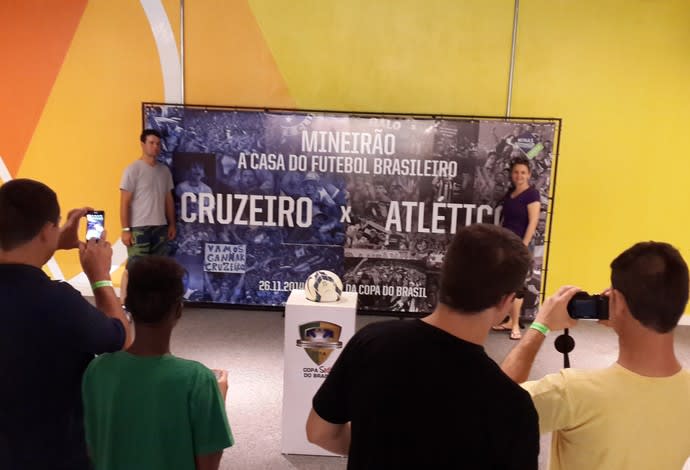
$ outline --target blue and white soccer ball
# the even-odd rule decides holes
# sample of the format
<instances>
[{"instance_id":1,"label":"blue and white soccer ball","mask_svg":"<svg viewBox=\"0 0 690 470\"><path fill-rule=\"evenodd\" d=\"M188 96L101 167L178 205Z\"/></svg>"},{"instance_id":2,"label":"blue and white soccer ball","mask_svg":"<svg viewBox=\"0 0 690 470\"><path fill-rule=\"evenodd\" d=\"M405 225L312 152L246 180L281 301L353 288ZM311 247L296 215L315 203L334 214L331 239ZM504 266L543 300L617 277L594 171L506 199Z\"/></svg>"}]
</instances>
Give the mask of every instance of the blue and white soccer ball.
<instances>
[{"instance_id":1,"label":"blue and white soccer ball","mask_svg":"<svg viewBox=\"0 0 690 470\"><path fill-rule=\"evenodd\" d=\"M335 302L340 300L343 290L343 285L341 280L334 272L323 270L318 270L309 275L305 282L305 296L308 300L316 302Z\"/></svg>"}]
</instances>

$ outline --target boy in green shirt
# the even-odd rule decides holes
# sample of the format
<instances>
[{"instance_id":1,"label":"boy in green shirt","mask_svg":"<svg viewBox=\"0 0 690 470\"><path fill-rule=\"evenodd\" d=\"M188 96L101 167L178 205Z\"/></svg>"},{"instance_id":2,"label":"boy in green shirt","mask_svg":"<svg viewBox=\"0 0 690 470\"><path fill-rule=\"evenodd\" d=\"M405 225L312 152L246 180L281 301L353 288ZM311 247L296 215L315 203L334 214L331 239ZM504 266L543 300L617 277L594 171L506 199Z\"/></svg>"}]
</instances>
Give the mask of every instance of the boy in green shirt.
<instances>
[{"instance_id":1,"label":"boy in green shirt","mask_svg":"<svg viewBox=\"0 0 690 470\"><path fill-rule=\"evenodd\" d=\"M225 397L227 390L227 372L220 370L218 380L211 370L197 362L176 357L170 354L170 338L172 330L181 316L183 293L183 268L171 258L152 256L137 260L130 268L126 306L133 316L136 327L136 339L128 350L110 354L104 354L93 360L85 372L82 385L87 445L95 470L174 470L218 470L223 450L234 443L225 412Z\"/></svg>"}]
</instances>

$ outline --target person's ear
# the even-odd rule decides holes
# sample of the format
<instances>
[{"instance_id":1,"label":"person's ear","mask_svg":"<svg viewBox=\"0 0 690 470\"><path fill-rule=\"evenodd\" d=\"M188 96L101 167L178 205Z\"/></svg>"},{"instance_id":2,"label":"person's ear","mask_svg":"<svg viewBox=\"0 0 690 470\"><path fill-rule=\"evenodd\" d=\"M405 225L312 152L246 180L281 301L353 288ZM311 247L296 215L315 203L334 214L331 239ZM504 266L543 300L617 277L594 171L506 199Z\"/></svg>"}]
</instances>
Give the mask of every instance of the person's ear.
<instances>
[{"instance_id":1,"label":"person's ear","mask_svg":"<svg viewBox=\"0 0 690 470\"><path fill-rule=\"evenodd\" d=\"M55 230L59 230L59 227L55 223L51 222L46 222L43 226L39 232L37 236L42 243L49 241L55 236L54 234Z\"/></svg>"},{"instance_id":2,"label":"person's ear","mask_svg":"<svg viewBox=\"0 0 690 470\"><path fill-rule=\"evenodd\" d=\"M179 302L170 316L169 315L167 321L171 324L173 328L175 327L181 317L182 311L182 302Z\"/></svg>"},{"instance_id":3,"label":"person's ear","mask_svg":"<svg viewBox=\"0 0 690 470\"><path fill-rule=\"evenodd\" d=\"M612 319L619 319L626 316L630 316L630 311L628 306L627 301L622 293L614 288L611 288L609 295L609 314Z\"/></svg>"}]
</instances>

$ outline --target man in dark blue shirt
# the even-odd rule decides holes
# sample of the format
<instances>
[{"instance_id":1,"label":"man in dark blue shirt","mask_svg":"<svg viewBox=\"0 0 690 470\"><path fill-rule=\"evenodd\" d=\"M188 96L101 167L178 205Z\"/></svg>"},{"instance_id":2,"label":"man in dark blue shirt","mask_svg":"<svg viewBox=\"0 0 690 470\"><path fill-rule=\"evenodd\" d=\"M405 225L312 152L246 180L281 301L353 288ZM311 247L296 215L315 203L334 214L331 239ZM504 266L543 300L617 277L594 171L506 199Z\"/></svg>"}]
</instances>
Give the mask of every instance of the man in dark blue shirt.
<instances>
[{"instance_id":1,"label":"man in dark blue shirt","mask_svg":"<svg viewBox=\"0 0 690 470\"><path fill-rule=\"evenodd\" d=\"M66 223L60 228L60 210L55 192L41 182L19 178L0 186L0 330L0 376L5 380L0 390L0 469L63 469L78 470L90 468L84 438L80 388L82 374L94 354L127 348L133 340L133 325L123 310L110 282L112 248L106 240L78 241L79 219L85 215L87 208L69 211ZM94 290L96 308L85 300L80 293L66 283L51 280L41 269L57 249L79 249L80 263Z\"/></svg>"}]
</instances>

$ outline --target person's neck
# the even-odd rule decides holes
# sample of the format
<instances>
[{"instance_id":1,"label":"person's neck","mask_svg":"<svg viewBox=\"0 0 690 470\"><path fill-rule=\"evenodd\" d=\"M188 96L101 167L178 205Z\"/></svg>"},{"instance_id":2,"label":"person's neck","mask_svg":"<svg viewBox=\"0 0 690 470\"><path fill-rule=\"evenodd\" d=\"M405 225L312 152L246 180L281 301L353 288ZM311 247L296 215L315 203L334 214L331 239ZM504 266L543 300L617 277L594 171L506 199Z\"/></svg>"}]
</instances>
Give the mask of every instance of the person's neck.
<instances>
[{"instance_id":1,"label":"person's neck","mask_svg":"<svg viewBox=\"0 0 690 470\"><path fill-rule=\"evenodd\" d=\"M131 354L139 356L158 356L170 354L170 340L172 327L159 325L136 324L136 333L134 343L126 350Z\"/></svg>"},{"instance_id":2,"label":"person's neck","mask_svg":"<svg viewBox=\"0 0 690 470\"><path fill-rule=\"evenodd\" d=\"M680 371L682 367L675 354L673 332L663 334L654 332L641 326L619 334L619 354L617 362L621 366L639 375L650 377L670 377Z\"/></svg>"},{"instance_id":3,"label":"person's neck","mask_svg":"<svg viewBox=\"0 0 690 470\"><path fill-rule=\"evenodd\" d=\"M517 186L516 184L515 189L513 192L515 194L521 193L522 192L529 188L529 184L527 183Z\"/></svg>"},{"instance_id":4,"label":"person's neck","mask_svg":"<svg viewBox=\"0 0 690 470\"><path fill-rule=\"evenodd\" d=\"M478 345L483 346L493 323L493 313L487 311L479 313L465 314L452 309L444 304L439 303L433 312L426 317L422 318L423 321L461 339Z\"/></svg>"},{"instance_id":5,"label":"person's neck","mask_svg":"<svg viewBox=\"0 0 690 470\"><path fill-rule=\"evenodd\" d=\"M30 242L22 246L8 251L0 250L0 264L19 264L32 266L41 269L50 257L46 258L43 251L39 246L32 242Z\"/></svg>"},{"instance_id":6,"label":"person's neck","mask_svg":"<svg viewBox=\"0 0 690 470\"><path fill-rule=\"evenodd\" d=\"M155 166L157 162L156 163L156 158L155 156L151 156L144 154L143 154L140 159L146 163L151 166Z\"/></svg>"}]
</instances>

